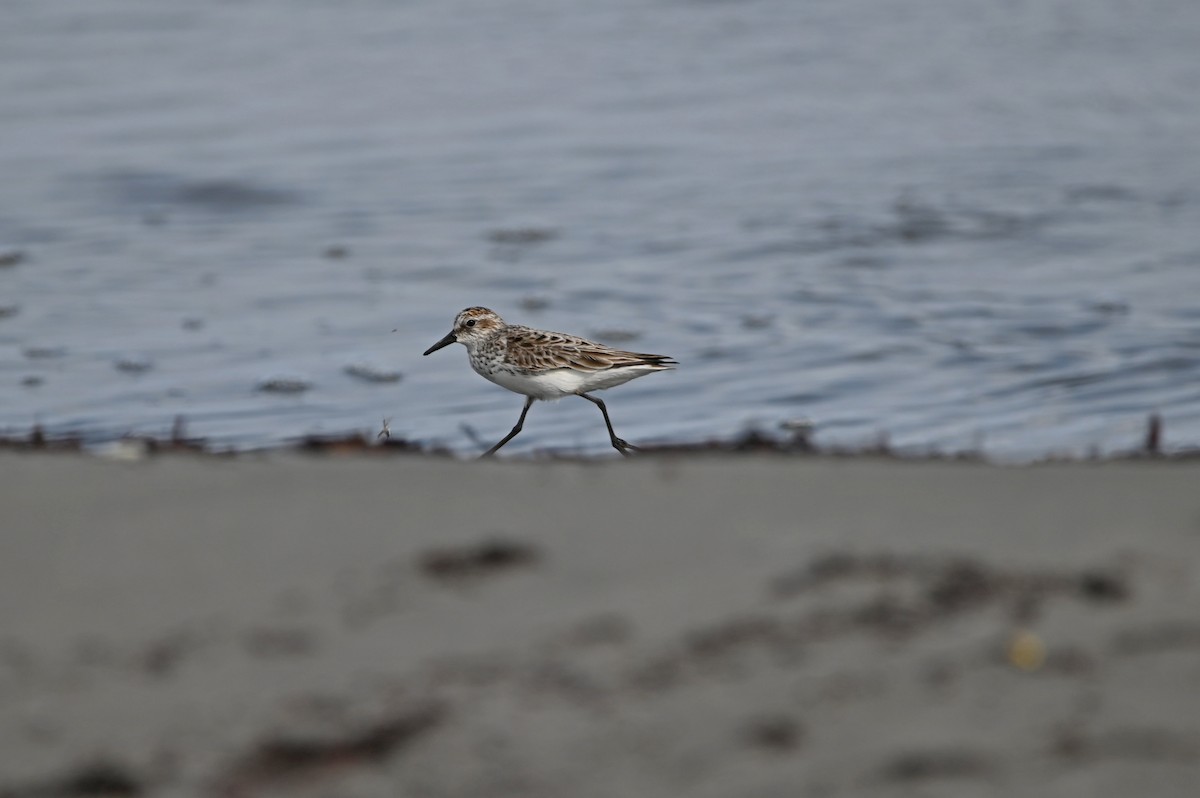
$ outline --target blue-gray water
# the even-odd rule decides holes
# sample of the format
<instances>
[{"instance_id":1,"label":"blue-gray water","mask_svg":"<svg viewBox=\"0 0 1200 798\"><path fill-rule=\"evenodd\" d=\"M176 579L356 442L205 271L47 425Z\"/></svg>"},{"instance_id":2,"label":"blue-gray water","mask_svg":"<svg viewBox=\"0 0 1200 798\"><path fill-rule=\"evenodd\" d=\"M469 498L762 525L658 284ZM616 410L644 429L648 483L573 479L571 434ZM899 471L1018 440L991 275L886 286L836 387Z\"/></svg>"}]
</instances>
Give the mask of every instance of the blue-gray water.
<instances>
[{"instance_id":1,"label":"blue-gray water","mask_svg":"<svg viewBox=\"0 0 1200 798\"><path fill-rule=\"evenodd\" d=\"M513 320L675 356L682 365L607 393L617 431L631 442L705 439L807 416L824 444L860 444L885 433L900 447L981 448L999 458L1118 449L1135 444L1149 412L1163 413L1168 445L1200 444L1200 5L1191 0L1018 2L842 0L539 2L149 2L145 0L12 0L0 28L0 252L22 252L22 262L0 267L0 431L23 433L34 424L97 441L127 433L167 434L174 416L215 444L255 448L314 432L371 431L387 416L393 433L471 451L463 423L494 441L514 423L522 400L472 374L460 346L421 358L464 305L486 304ZM537 405L511 451L540 447L607 449L601 418L588 402ZM261 391L270 381L306 391Z\"/></svg>"}]
</instances>

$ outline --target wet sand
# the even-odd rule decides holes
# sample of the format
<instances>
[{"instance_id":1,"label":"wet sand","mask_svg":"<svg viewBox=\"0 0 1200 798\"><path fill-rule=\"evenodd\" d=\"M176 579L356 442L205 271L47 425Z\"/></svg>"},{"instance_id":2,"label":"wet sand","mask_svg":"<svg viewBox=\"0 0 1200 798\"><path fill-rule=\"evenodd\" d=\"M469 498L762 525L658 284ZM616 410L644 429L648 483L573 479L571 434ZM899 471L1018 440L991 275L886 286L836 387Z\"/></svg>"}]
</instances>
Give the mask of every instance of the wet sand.
<instances>
[{"instance_id":1,"label":"wet sand","mask_svg":"<svg viewBox=\"0 0 1200 798\"><path fill-rule=\"evenodd\" d=\"M123 464L70 454L0 455L0 795L605 796L1193 795L1200 780L1200 462L1136 462L1004 468L977 464L767 456L645 459L630 462L464 463L431 457L167 456Z\"/></svg>"}]
</instances>

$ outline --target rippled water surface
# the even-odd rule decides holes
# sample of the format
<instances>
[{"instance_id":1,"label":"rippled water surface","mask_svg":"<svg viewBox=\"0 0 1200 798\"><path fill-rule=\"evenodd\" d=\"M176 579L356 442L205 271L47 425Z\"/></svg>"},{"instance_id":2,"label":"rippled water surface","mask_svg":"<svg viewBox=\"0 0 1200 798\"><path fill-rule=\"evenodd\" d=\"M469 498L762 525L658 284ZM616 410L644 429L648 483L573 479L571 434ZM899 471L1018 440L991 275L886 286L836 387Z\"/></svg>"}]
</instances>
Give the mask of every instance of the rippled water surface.
<instances>
[{"instance_id":1,"label":"rippled water surface","mask_svg":"<svg viewBox=\"0 0 1200 798\"><path fill-rule=\"evenodd\" d=\"M674 355L682 365L606 394L619 434L632 441L697 440L808 417L824 444L863 444L884 433L903 448L982 449L1003 458L1131 447L1151 411L1164 415L1168 445L1200 444L1200 5L1190 0L1067 0L1045 3L748 0L744 2L352 2L147 3L130 0L20 0L6 4L0 55L0 432L25 433L33 424L98 441L128 433L166 434L176 416L215 445L268 446L312 432L376 431L387 416L393 433L473 451L465 426L494 441L515 422L522 399L473 375L459 346L422 358L461 307L484 303L514 321L596 337L624 347ZM588 402L537 405L511 449L608 447L600 416Z\"/></svg>"}]
</instances>

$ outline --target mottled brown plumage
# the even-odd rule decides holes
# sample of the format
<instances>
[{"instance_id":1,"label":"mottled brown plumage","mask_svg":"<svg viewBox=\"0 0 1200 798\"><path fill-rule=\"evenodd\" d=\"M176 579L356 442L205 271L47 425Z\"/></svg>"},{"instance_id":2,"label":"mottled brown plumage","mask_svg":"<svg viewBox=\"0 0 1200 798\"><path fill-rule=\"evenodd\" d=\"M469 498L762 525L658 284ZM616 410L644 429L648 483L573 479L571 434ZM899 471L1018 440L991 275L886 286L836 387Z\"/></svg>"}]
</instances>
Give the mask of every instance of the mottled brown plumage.
<instances>
[{"instance_id":1,"label":"mottled brown plumage","mask_svg":"<svg viewBox=\"0 0 1200 798\"><path fill-rule=\"evenodd\" d=\"M674 361L663 355L631 352L617 349L573 335L539 330L521 326L508 325L505 332L506 362L517 368L530 371L540 371L559 368L568 368L586 372L595 372L609 369L641 365L669 367Z\"/></svg>"}]
</instances>

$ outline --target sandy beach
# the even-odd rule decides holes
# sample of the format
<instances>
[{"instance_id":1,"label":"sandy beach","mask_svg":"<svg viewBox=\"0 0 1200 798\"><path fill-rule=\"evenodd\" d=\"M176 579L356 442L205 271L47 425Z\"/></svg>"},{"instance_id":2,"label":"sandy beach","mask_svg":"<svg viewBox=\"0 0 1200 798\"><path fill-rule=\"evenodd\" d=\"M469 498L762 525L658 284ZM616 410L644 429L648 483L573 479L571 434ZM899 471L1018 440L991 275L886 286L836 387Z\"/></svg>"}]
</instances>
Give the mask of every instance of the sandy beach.
<instances>
[{"instance_id":1,"label":"sandy beach","mask_svg":"<svg viewBox=\"0 0 1200 798\"><path fill-rule=\"evenodd\" d=\"M757 456L646 458L624 462L460 462L434 457L163 456L126 464L73 454L11 454L0 457L0 795L13 798L65 795L560 796L1191 796L1200 782L1200 491L1200 462L1138 462L1002 467L963 463Z\"/></svg>"}]
</instances>

